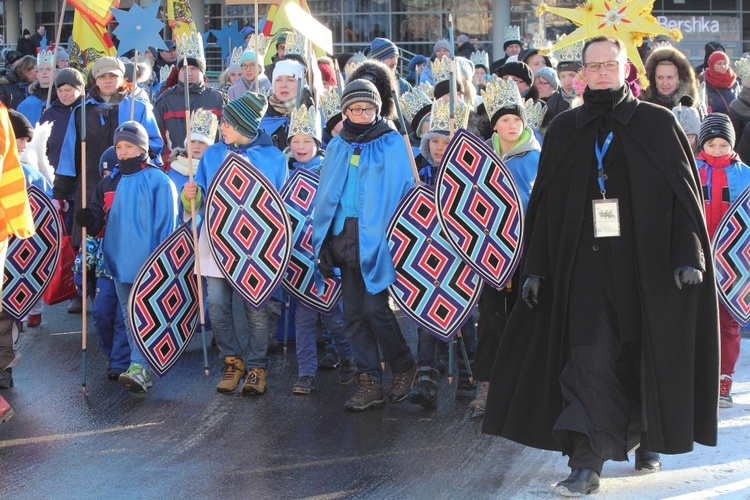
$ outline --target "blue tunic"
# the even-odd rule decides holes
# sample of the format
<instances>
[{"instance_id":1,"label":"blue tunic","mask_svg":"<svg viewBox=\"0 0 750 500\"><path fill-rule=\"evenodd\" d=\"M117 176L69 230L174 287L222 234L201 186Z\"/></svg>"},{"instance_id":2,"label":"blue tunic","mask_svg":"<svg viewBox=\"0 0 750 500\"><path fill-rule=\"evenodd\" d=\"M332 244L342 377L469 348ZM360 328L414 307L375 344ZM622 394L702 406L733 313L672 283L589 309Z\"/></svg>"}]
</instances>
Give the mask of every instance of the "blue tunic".
<instances>
[{"instance_id":1,"label":"blue tunic","mask_svg":"<svg viewBox=\"0 0 750 500\"><path fill-rule=\"evenodd\" d=\"M40 120L46 104L46 99L43 100L34 95L30 95L18 105L17 111L24 115L29 121L32 126L35 126Z\"/></svg>"}]
</instances>

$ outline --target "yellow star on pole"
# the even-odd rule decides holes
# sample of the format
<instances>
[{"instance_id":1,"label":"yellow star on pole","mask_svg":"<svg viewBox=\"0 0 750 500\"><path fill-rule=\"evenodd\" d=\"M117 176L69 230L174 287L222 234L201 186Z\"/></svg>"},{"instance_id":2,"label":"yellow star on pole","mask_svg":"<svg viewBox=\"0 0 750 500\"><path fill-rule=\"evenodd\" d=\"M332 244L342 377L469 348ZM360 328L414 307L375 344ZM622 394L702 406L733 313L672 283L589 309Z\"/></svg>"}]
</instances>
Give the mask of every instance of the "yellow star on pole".
<instances>
[{"instance_id":1,"label":"yellow star on pole","mask_svg":"<svg viewBox=\"0 0 750 500\"><path fill-rule=\"evenodd\" d=\"M637 49L642 43L644 37L652 37L658 35L666 35L678 42L682 37L681 31L674 29L670 30L658 24L657 20L650 14L655 0L590 0L575 8L563 8L551 7L543 3L537 10L537 15L541 16L546 11L568 19L579 27L575 31L561 39L548 50L553 51L599 35L606 35L618 38L623 41L627 51L628 58L636 67L643 83L645 79L645 68L638 53Z\"/></svg>"}]
</instances>

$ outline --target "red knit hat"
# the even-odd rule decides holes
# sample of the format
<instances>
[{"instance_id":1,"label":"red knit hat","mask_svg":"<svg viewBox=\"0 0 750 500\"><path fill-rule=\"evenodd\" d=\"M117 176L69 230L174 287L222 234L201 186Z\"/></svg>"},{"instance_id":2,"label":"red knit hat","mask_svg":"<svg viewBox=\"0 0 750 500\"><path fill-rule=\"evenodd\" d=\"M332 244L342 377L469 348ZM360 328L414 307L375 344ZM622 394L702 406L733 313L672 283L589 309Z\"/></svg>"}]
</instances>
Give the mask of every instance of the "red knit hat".
<instances>
[{"instance_id":1,"label":"red knit hat","mask_svg":"<svg viewBox=\"0 0 750 500\"><path fill-rule=\"evenodd\" d=\"M334 68L332 65L323 63L317 63L320 70L323 81L334 87L337 85L337 81Z\"/></svg>"},{"instance_id":2,"label":"red knit hat","mask_svg":"<svg viewBox=\"0 0 750 500\"><path fill-rule=\"evenodd\" d=\"M713 68L714 65L721 60L724 60L729 63L730 59L726 53L719 51L715 51L709 56L708 63L708 68Z\"/></svg>"}]
</instances>

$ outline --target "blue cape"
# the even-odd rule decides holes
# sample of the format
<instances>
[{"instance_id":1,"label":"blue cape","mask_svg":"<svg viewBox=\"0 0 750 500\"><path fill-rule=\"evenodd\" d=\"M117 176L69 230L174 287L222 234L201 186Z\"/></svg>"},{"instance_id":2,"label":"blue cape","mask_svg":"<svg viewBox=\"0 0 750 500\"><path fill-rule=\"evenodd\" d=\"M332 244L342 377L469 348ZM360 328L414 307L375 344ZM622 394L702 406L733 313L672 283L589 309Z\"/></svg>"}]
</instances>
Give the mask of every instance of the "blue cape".
<instances>
[{"instance_id":1,"label":"blue cape","mask_svg":"<svg viewBox=\"0 0 750 500\"><path fill-rule=\"evenodd\" d=\"M729 191L730 203L733 203L742 192L750 183L750 167L741 162L734 162L725 169ZM701 171L705 168L711 168L702 160L695 160L699 171Z\"/></svg>"},{"instance_id":2,"label":"blue cape","mask_svg":"<svg viewBox=\"0 0 750 500\"><path fill-rule=\"evenodd\" d=\"M33 128L40 120L46 103L46 100L42 100L38 97L34 95L30 95L20 103L17 108L17 111L24 115L29 121Z\"/></svg>"}]
</instances>

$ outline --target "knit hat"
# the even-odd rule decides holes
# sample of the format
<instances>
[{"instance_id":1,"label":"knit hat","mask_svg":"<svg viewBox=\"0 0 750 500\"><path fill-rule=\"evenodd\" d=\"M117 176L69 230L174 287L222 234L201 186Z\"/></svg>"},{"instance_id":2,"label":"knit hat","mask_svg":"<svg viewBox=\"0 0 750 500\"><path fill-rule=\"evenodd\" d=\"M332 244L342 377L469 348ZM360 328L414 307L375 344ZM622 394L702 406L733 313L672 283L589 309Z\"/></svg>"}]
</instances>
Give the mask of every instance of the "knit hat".
<instances>
[{"instance_id":1,"label":"knit hat","mask_svg":"<svg viewBox=\"0 0 750 500\"><path fill-rule=\"evenodd\" d=\"M206 71L206 62L204 58L200 57L188 57L187 62L188 66L191 66L199 69L204 75ZM182 70L184 66L185 60L184 58L178 58L177 64L178 70Z\"/></svg>"},{"instance_id":2,"label":"knit hat","mask_svg":"<svg viewBox=\"0 0 750 500\"><path fill-rule=\"evenodd\" d=\"M239 133L248 138L254 138L257 133L260 121L267 109L267 101L265 95L248 92L238 98L230 101L223 107L223 118L236 129Z\"/></svg>"},{"instance_id":3,"label":"knit hat","mask_svg":"<svg viewBox=\"0 0 750 500\"><path fill-rule=\"evenodd\" d=\"M239 60L239 64L242 65L243 62L249 61L254 62L256 59L255 52L252 50L245 50L242 54Z\"/></svg>"},{"instance_id":4,"label":"knit hat","mask_svg":"<svg viewBox=\"0 0 750 500\"><path fill-rule=\"evenodd\" d=\"M57 60L60 61L64 60L68 60L69 62L69 55L64 49L60 48L58 48Z\"/></svg>"},{"instance_id":5,"label":"knit hat","mask_svg":"<svg viewBox=\"0 0 750 500\"><path fill-rule=\"evenodd\" d=\"M530 86L532 85L532 72L530 68L527 64L517 61L512 62L506 62L502 67L502 76L509 76L507 75L515 76L521 79Z\"/></svg>"},{"instance_id":6,"label":"knit hat","mask_svg":"<svg viewBox=\"0 0 750 500\"><path fill-rule=\"evenodd\" d=\"M684 131L686 135L699 135L701 126L701 120L697 109L689 106L678 106L671 109Z\"/></svg>"},{"instance_id":7,"label":"knit hat","mask_svg":"<svg viewBox=\"0 0 750 500\"><path fill-rule=\"evenodd\" d=\"M372 82L362 79L357 79L347 84L341 99L341 111L343 115L349 107L355 103L362 102L368 103L377 107L378 114L380 113L382 104L381 98L376 86Z\"/></svg>"},{"instance_id":8,"label":"knit hat","mask_svg":"<svg viewBox=\"0 0 750 500\"><path fill-rule=\"evenodd\" d=\"M708 67L712 69L714 65L721 60L725 60L728 64L731 61L726 53L719 51L715 51L709 56L708 61Z\"/></svg>"},{"instance_id":9,"label":"knit hat","mask_svg":"<svg viewBox=\"0 0 750 500\"><path fill-rule=\"evenodd\" d=\"M331 64L325 64L319 62L318 67L320 71L323 82L327 83L331 86L336 86L337 82L335 70Z\"/></svg>"},{"instance_id":10,"label":"knit hat","mask_svg":"<svg viewBox=\"0 0 750 500\"><path fill-rule=\"evenodd\" d=\"M145 83L150 81L152 77L152 71L151 66L147 61L138 62L136 72L136 83ZM134 70L134 62L129 62L124 64L125 70L124 77L127 81L132 83L132 81Z\"/></svg>"},{"instance_id":11,"label":"knit hat","mask_svg":"<svg viewBox=\"0 0 750 500\"><path fill-rule=\"evenodd\" d=\"M559 86L559 81L555 72L552 68L544 67L537 70L534 76L543 78L545 80L552 86L553 90L557 90Z\"/></svg>"},{"instance_id":12,"label":"knit hat","mask_svg":"<svg viewBox=\"0 0 750 500\"><path fill-rule=\"evenodd\" d=\"M18 60L23 56L19 51L13 50L9 50L5 55L6 66L10 66Z\"/></svg>"},{"instance_id":13,"label":"knit hat","mask_svg":"<svg viewBox=\"0 0 750 500\"><path fill-rule=\"evenodd\" d=\"M34 129L28 119L21 113L11 108L8 108L8 112L10 120L14 133L15 139L26 137L30 140L33 138L33 133Z\"/></svg>"},{"instance_id":14,"label":"knit hat","mask_svg":"<svg viewBox=\"0 0 750 500\"><path fill-rule=\"evenodd\" d=\"M22 35L23 36L30 35L30 31L28 29L24 29Z\"/></svg>"},{"instance_id":15,"label":"knit hat","mask_svg":"<svg viewBox=\"0 0 750 500\"><path fill-rule=\"evenodd\" d=\"M116 146L121 141L129 142L137 146L147 152L149 151L149 137L144 127L136 121L126 121L117 128L114 133L114 138L113 145Z\"/></svg>"},{"instance_id":16,"label":"knit hat","mask_svg":"<svg viewBox=\"0 0 750 500\"><path fill-rule=\"evenodd\" d=\"M94 79L106 74L114 74L121 77L124 76L125 68L122 61L114 57L101 57L95 61L90 71L91 74Z\"/></svg>"},{"instance_id":17,"label":"knit hat","mask_svg":"<svg viewBox=\"0 0 750 500\"><path fill-rule=\"evenodd\" d=\"M462 34L457 37L456 42L459 46L465 43L470 41L470 39L466 34Z\"/></svg>"},{"instance_id":18,"label":"knit hat","mask_svg":"<svg viewBox=\"0 0 750 500\"><path fill-rule=\"evenodd\" d=\"M58 88L66 84L83 91L85 86L84 80L82 74L77 70L73 68L67 68L60 70L55 78L55 86Z\"/></svg>"},{"instance_id":19,"label":"knit hat","mask_svg":"<svg viewBox=\"0 0 750 500\"><path fill-rule=\"evenodd\" d=\"M722 113L711 113L705 117L701 124L698 136L699 145L702 149L705 143L714 138L721 138L729 142L730 146L734 149L735 139L735 134L733 126L728 116Z\"/></svg>"},{"instance_id":20,"label":"knit hat","mask_svg":"<svg viewBox=\"0 0 750 500\"><path fill-rule=\"evenodd\" d=\"M377 37L372 42L370 48L369 57L377 60L382 61L391 57L399 54L399 49L393 42L386 38Z\"/></svg>"},{"instance_id":21,"label":"knit hat","mask_svg":"<svg viewBox=\"0 0 750 500\"><path fill-rule=\"evenodd\" d=\"M304 79L305 73L305 69L302 64L295 60L287 59L283 59L275 64L272 76L272 81L276 81L277 78L283 76L292 76L299 80L300 79Z\"/></svg>"},{"instance_id":22,"label":"knit hat","mask_svg":"<svg viewBox=\"0 0 750 500\"><path fill-rule=\"evenodd\" d=\"M434 44L433 53L434 54L436 53L438 49L444 49L450 51L450 46L449 41L444 39L440 39Z\"/></svg>"},{"instance_id":23,"label":"knit hat","mask_svg":"<svg viewBox=\"0 0 750 500\"><path fill-rule=\"evenodd\" d=\"M117 166L119 162L114 146L109 146L102 154L100 158L99 165L99 171L100 177L103 177L103 172L106 168L106 170L113 171Z\"/></svg>"}]
</instances>

